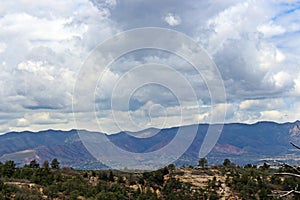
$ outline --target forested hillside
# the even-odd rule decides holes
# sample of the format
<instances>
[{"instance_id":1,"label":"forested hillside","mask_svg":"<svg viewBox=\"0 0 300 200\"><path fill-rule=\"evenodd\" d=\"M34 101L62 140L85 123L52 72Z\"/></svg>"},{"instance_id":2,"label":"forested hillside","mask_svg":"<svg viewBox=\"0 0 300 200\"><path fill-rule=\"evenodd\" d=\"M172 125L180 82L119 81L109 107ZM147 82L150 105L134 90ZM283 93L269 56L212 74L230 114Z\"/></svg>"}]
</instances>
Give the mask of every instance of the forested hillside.
<instances>
[{"instance_id":1,"label":"forested hillside","mask_svg":"<svg viewBox=\"0 0 300 200\"><path fill-rule=\"evenodd\" d=\"M16 167L14 161L8 161L0 164L0 199L26 199L30 200L39 199L74 199L124 200L135 199L142 200L150 199L154 200L159 199L183 199L199 200L206 199L299 199L297 192L292 192L298 187L300 180L294 177L286 176L282 176L283 173L292 172L299 168L283 168L273 169L266 163L260 167L249 164L242 167L236 166L228 159L224 160L223 165L218 166L208 167L199 162L202 166L192 167L194 166L177 168L172 164L156 171L133 171L99 170L75 170L71 168L60 168L59 160L53 159L50 163L46 161L41 164L34 160L23 167L19 168ZM290 195L286 192L291 191Z\"/></svg>"},{"instance_id":2,"label":"forested hillside","mask_svg":"<svg viewBox=\"0 0 300 200\"><path fill-rule=\"evenodd\" d=\"M295 150L288 142L293 141L300 144L300 130L295 128L299 122L278 124L274 122L260 122L253 124L249 124L233 123L224 125L220 138L212 151L206 156L210 159L210 164L219 164L226 158L228 158L237 164L244 165L249 163L256 164L266 159L273 160L279 160L296 164L295 160L300 156L300 151ZM71 167L78 169L101 169L108 168L104 164L95 159L85 147L76 130L65 131L55 130L44 130L46 131L32 132L27 131L21 132L11 132L0 136L0 161L14 160L18 166L22 166L30 161L34 159L40 162L57 158L60 160L62 166ZM168 128L157 130L157 134L144 138L139 137L150 131L145 130L134 133L121 132L107 136L110 141L119 147L130 152L137 152L141 153L152 152L161 148L166 145L176 136L178 129L184 132L188 133L191 127L197 127L197 133L192 143L187 150L176 162L177 166L186 165L196 165L198 160L199 152L205 135L209 126L208 124L199 124L197 125ZM81 134L94 134L93 132L85 131Z\"/></svg>"}]
</instances>

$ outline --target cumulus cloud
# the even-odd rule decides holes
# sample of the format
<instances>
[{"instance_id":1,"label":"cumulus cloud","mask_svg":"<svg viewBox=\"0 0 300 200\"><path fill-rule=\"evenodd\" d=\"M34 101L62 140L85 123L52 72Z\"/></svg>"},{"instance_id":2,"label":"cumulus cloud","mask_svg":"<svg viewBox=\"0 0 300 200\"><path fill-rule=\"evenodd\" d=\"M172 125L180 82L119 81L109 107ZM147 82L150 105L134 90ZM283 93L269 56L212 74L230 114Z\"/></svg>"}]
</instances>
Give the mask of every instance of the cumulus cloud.
<instances>
[{"instance_id":1,"label":"cumulus cloud","mask_svg":"<svg viewBox=\"0 0 300 200\"><path fill-rule=\"evenodd\" d=\"M278 35L280 35L286 32L285 28L279 25L274 25L274 24L270 22L269 24L263 24L257 27L257 30L262 33L264 37L269 38L267 37L272 37Z\"/></svg>"},{"instance_id":2,"label":"cumulus cloud","mask_svg":"<svg viewBox=\"0 0 300 200\"><path fill-rule=\"evenodd\" d=\"M72 104L73 88L82 63L99 43L119 32L133 28L152 26L171 28L185 33L205 48L217 66L224 81L228 99L227 103L215 105L215 113L227 109L226 122L254 122L260 120L291 121L298 119L299 107L297 100L300 94L299 56L300 48L300 16L299 3L282 1L231 0L203 1L158 0L148 1L87 0L43 1L16 0L2 2L0 10L0 132L29 129L34 130L49 128L69 129L75 127L72 117ZM124 128L132 130L147 127L175 126L209 121L211 117L210 95L204 79L184 59L158 51L154 53L145 50L124 56L115 61L104 74L101 84L97 85L95 92L95 104L98 110L97 115L104 132L113 132L119 130L114 123L112 110ZM98 124L93 119L94 113L83 105L76 111L82 122L82 127L97 130ZM127 99L128 89L151 77L157 80L166 80L167 85L148 85L131 92L131 99ZM126 73L135 67L145 65L151 63L169 66L175 71L165 70L137 70L133 73ZM198 100L191 99L191 94L182 83L187 81L193 88ZM113 108L111 94L117 91ZM169 89L171 85L178 89L177 93ZM95 79L99 79L96 68L93 75ZM82 89L89 86L87 82L82 82ZM134 123L128 123L128 116L132 118ZM174 71L178 72L182 77L177 76ZM182 97L180 102L175 97ZM94 95L88 93L87 98Z\"/></svg>"},{"instance_id":3,"label":"cumulus cloud","mask_svg":"<svg viewBox=\"0 0 300 200\"><path fill-rule=\"evenodd\" d=\"M6 44L4 43L0 43L0 54L5 51L6 48Z\"/></svg>"},{"instance_id":4,"label":"cumulus cloud","mask_svg":"<svg viewBox=\"0 0 300 200\"><path fill-rule=\"evenodd\" d=\"M172 13L168 13L164 18L164 19L168 25L172 26L176 26L180 24L181 24L181 18L178 16Z\"/></svg>"},{"instance_id":5,"label":"cumulus cloud","mask_svg":"<svg viewBox=\"0 0 300 200\"><path fill-rule=\"evenodd\" d=\"M0 10L0 25L1 29L0 38L1 82L0 90L1 100L0 110L6 114L7 119L6 124L0 129L4 132L11 130L29 129L38 130L52 127L53 126L65 128L74 128L72 122L72 94L77 72L80 68L82 62L94 46L108 37L116 30L113 24L108 18L108 8L104 7L100 10L87 0L65 1L48 1L36 2L19 0L21 1L7 2L2 4ZM64 120L56 120L57 114L61 114ZM113 1L106 3L112 5ZM48 113L47 115L40 113Z\"/></svg>"}]
</instances>

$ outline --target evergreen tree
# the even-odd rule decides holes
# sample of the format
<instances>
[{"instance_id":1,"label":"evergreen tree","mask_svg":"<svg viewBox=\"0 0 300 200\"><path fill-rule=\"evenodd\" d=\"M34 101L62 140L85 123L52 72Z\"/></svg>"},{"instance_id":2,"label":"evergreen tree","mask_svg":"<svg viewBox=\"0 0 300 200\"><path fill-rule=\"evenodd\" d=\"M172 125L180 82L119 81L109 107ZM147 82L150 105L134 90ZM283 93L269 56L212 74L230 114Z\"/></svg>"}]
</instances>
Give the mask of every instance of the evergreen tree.
<instances>
[{"instance_id":1,"label":"evergreen tree","mask_svg":"<svg viewBox=\"0 0 300 200\"><path fill-rule=\"evenodd\" d=\"M114 176L112 171L110 169L109 171L109 175L108 180L112 182L114 181Z\"/></svg>"},{"instance_id":2,"label":"evergreen tree","mask_svg":"<svg viewBox=\"0 0 300 200\"><path fill-rule=\"evenodd\" d=\"M49 168L49 164L48 160L45 160L43 163L43 167L42 165L43 169L48 170Z\"/></svg>"},{"instance_id":3,"label":"evergreen tree","mask_svg":"<svg viewBox=\"0 0 300 200\"><path fill-rule=\"evenodd\" d=\"M59 169L60 168L60 164L57 159L58 158L54 158L51 163L51 168L54 169Z\"/></svg>"},{"instance_id":4,"label":"evergreen tree","mask_svg":"<svg viewBox=\"0 0 300 200\"><path fill-rule=\"evenodd\" d=\"M13 173L14 175L15 167L16 166L14 162L15 161L9 160L7 161L6 161L2 167L2 176L7 177L12 177Z\"/></svg>"},{"instance_id":5,"label":"evergreen tree","mask_svg":"<svg viewBox=\"0 0 300 200\"><path fill-rule=\"evenodd\" d=\"M198 165L202 167L203 169L206 165L207 166L208 161L207 160L206 158L200 158L199 163L198 161Z\"/></svg>"},{"instance_id":6,"label":"evergreen tree","mask_svg":"<svg viewBox=\"0 0 300 200\"><path fill-rule=\"evenodd\" d=\"M225 160L224 158L223 166L228 166L232 165L231 161L230 160L226 158Z\"/></svg>"},{"instance_id":7,"label":"evergreen tree","mask_svg":"<svg viewBox=\"0 0 300 200\"><path fill-rule=\"evenodd\" d=\"M31 161L30 160L29 167L32 168L39 168L39 164L35 159Z\"/></svg>"}]
</instances>

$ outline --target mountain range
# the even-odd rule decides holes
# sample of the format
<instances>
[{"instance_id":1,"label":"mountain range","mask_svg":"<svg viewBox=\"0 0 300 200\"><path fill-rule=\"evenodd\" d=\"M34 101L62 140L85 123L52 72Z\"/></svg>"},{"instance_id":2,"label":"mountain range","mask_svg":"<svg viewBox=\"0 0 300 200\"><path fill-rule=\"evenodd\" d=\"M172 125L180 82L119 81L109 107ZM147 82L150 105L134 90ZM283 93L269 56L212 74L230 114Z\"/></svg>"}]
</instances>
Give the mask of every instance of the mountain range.
<instances>
[{"instance_id":1,"label":"mountain range","mask_svg":"<svg viewBox=\"0 0 300 200\"><path fill-rule=\"evenodd\" d=\"M296 144L300 144L300 131L298 127L298 121L291 123L259 122L252 124L232 123L224 125L221 135L213 149L207 156L208 164L213 165L221 164L226 157L236 164L241 165L249 163L254 164L262 164L264 160L272 160L288 162L291 164L296 164L300 157L300 151L293 147L290 143L291 140ZM0 136L0 161L13 160L20 166L28 163L34 159L41 163L45 160L51 160L56 157L62 165L79 169L96 169L107 168L104 164L96 160L86 148L80 138L77 130L64 131L58 130L44 130L46 131L32 132L28 131L20 132L10 132ZM183 131L187 131L191 128L197 128L197 133L190 146L180 158L174 163L178 166L185 165L196 165L199 159L199 152L209 125L207 124L200 124L190 126L161 129L148 129L137 132L121 132L107 136L110 141L122 149L133 152L145 153L154 151L159 149L171 142L181 127ZM87 135L96 133L85 131Z\"/></svg>"}]
</instances>

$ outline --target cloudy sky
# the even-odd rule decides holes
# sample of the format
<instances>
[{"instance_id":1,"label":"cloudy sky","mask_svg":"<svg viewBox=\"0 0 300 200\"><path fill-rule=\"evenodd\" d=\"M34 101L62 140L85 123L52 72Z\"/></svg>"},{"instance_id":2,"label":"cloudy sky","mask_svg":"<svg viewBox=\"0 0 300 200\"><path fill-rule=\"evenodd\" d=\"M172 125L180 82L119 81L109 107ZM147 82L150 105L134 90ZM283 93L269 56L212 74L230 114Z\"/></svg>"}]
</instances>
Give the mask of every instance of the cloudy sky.
<instances>
[{"instance_id":1,"label":"cloudy sky","mask_svg":"<svg viewBox=\"0 0 300 200\"><path fill-rule=\"evenodd\" d=\"M278 122L294 121L300 118L300 2L284 0L225 0L191 0L185 1L177 0L57 0L13 0L0 2L0 133L16 130L68 129L77 128L73 115L81 122L79 128L99 130L110 133L126 130L138 130L150 127L165 127L202 122L211 122L211 113L226 108L225 122L235 122L252 123L263 120L270 120ZM218 68L224 83L227 97L226 102L215 105L215 109L211 111L210 94L204 80L199 77L187 61L171 53L148 49L129 53L112 62L100 83L95 86L94 101L95 109L91 111L83 106L74 110L72 104L74 86L78 81L78 75L88 57L94 48L114 35L130 29L146 27L168 28L185 34L205 49ZM183 88L175 92L169 87L156 83L138 86L138 78L159 77L168 81L175 88ZM198 99L189 98L192 93L184 89L184 83L187 79ZM135 90L130 92L129 102L125 98L126 88L131 88L135 84ZM138 68L134 72L129 71L138 66L144 66L153 63L151 68ZM173 68L183 79L174 79L174 72ZM93 116L98 116L95 121Z\"/></svg>"}]
</instances>

